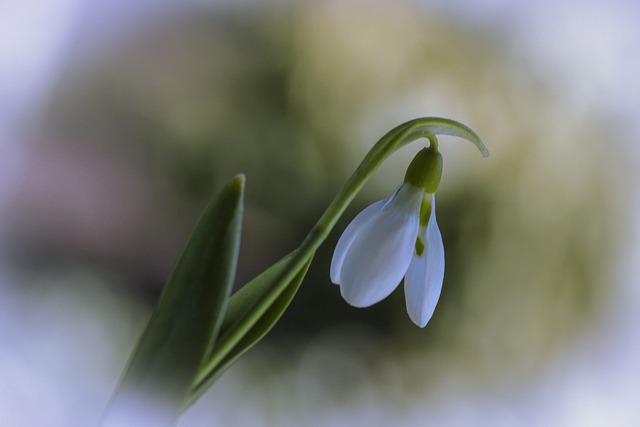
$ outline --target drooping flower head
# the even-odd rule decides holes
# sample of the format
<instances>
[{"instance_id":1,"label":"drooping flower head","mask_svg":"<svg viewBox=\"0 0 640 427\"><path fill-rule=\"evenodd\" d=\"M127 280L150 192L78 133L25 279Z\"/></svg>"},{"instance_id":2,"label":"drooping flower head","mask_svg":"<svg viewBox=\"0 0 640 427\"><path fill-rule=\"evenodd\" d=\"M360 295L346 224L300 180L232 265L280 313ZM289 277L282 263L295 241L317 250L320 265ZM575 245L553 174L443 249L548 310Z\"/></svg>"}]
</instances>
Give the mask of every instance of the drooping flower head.
<instances>
[{"instance_id":1,"label":"drooping flower head","mask_svg":"<svg viewBox=\"0 0 640 427\"><path fill-rule=\"evenodd\" d=\"M421 150L412 161L407 170L404 181L387 199L376 202L365 209L350 223L339 240L333 255L330 272L331 280L340 286L341 295L350 304L357 307L368 307L384 299L397 287L404 277L404 285L407 309L412 322L423 328L431 318L440 295L444 276L444 249L441 235L435 218L435 196L442 174L442 157L433 141L431 147Z\"/></svg>"}]
</instances>

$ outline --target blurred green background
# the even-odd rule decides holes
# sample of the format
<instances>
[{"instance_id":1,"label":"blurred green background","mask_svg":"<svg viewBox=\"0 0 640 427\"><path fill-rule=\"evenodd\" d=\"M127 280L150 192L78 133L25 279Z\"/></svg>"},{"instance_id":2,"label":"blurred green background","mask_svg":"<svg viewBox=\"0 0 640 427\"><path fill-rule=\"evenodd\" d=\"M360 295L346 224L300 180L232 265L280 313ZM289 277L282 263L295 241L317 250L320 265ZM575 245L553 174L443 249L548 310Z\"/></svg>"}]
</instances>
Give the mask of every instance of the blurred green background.
<instances>
[{"instance_id":1,"label":"blurred green background","mask_svg":"<svg viewBox=\"0 0 640 427\"><path fill-rule=\"evenodd\" d=\"M640 10L631 2L575 1L501 4L491 2L360 1L201 3L141 5L134 12L119 3L82 2L56 64L54 76L34 107L23 109L19 127L6 120L14 163L1 206L2 267L0 424L68 426L95 424L200 210L222 184L240 171L247 175L246 209L236 287L241 285L297 246L374 142L398 123L420 116L450 117L469 125L481 135L493 154L486 160L466 141L441 137L445 171L439 191L438 217L444 240L447 264L443 292L434 317L425 329L416 328L407 317L402 290L369 309L353 309L342 300L328 273L333 247L344 227L363 207L387 195L398 185L413 154L424 144L415 143L396 154L379 171L354 202L315 259L298 295L275 330L186 413L179 425L440 426L522 425L631 426L640 416L633 398L640 390L638 335L625 311L638 294L633 260L635 188L638 86L630 81L640 64L627 17Z\"/></svg>"}]
</instances>

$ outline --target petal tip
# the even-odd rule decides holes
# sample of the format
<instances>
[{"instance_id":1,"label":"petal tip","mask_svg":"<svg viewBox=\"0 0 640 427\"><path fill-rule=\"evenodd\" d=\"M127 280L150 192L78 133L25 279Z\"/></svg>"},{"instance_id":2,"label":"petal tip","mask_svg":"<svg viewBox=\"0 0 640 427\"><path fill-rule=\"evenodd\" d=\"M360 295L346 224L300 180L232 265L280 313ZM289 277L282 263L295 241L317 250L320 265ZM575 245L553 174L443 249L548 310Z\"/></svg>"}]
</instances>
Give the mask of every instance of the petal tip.
<instances>
[{"instance_id":1,"label":"petal tip","mask_svg":"<svg viewBox=\"0 0 640 427\"><path fill-rule=\"evenodd\" d=\"M426 318L416 318L410 315L410 318L413 323L420 328L425 328L426 326L429 322L431 318L431 316L430 316Z\"/></svg>"}]
</instances>

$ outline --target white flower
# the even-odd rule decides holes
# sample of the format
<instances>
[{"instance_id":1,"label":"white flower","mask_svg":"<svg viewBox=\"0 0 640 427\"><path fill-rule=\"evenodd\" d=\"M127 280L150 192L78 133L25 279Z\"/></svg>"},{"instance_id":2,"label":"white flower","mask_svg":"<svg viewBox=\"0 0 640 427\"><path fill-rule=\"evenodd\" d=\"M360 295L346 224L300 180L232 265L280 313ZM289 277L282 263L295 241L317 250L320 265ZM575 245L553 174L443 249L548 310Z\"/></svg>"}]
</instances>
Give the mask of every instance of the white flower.
<instances>
[{"instance_id":1,"label":"white flower","mask_svg":"<svg viewBox=\"0 0 640 427\"><path fill-rule=\"evenodd\" d=\"M408 181L425 183L425 180L410 179L411 165L404 182L388 199L379 201L369 206L353 219L339 240L332 259L330 274L332 282L339 285L342 296L350 304L357 307L368 307L387 297L399 284L403 277L407 309L412 322L423 328L431 318L440 295L444 274L444 249L441 235L435 218L435 197L433 193L425 191L425 187L434 192L439 182L441 167L434 172L438 175L434 186L433 180L424 185L417 186ZM434 178L432 173L426 178Z\"/></svg>"}]
</instances>

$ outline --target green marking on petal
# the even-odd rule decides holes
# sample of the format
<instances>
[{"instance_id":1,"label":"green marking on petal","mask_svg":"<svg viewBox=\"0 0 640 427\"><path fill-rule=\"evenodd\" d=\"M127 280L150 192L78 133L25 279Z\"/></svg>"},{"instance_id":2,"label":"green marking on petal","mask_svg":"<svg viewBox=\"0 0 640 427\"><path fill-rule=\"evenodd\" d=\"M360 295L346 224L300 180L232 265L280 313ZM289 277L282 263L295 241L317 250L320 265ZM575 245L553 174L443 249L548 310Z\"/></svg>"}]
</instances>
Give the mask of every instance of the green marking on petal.
<instances>
[{"instance_id":1,"label":"green marking on petal","mask_svg":"<svg viewBox=\"0 0 640 427\"><path fill-rule=\"evenodd\" d=\"M425 246L420 237L417 237L416 239L415 248L415 252L418 257L422 256L423 252L424 254Z\"/></svg>"},{"instance_id":2,"label":"green marking on petal","mask_svg":"<svg viewBox=\"0 0 640 427\"><path fill-rule=\"evenodd\" d=\"M423 198L422 197L422 202L420 210L420 226L425 227L427 226L430 218L432 206L432 194L425 194Z\"/></svg>"}]
</instances>

